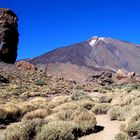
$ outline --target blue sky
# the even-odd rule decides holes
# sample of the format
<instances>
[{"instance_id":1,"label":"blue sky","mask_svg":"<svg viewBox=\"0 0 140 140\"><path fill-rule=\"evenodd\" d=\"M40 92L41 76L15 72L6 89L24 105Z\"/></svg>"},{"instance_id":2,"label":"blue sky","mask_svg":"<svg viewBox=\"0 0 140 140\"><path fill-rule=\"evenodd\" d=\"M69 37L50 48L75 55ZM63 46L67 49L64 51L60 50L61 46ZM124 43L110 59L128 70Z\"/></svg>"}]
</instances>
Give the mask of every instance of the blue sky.
<instances>
[{"instance_id":1,"label":"blue sky","mask_svg":"<svg viewBox=\"0 0 140 140\"><path fill-rule=\"evenodd\" d=\"M83 41L88 39L95 35L107 37L110 37L140 44L140 0L0 0L0 6L12 9L18 15L19 19L19 28L20 38L18 54L18 59L22 59L37 56L44 53L54 49L60 47L66 46L74 43Z\"/></svg>"}]
</instances>

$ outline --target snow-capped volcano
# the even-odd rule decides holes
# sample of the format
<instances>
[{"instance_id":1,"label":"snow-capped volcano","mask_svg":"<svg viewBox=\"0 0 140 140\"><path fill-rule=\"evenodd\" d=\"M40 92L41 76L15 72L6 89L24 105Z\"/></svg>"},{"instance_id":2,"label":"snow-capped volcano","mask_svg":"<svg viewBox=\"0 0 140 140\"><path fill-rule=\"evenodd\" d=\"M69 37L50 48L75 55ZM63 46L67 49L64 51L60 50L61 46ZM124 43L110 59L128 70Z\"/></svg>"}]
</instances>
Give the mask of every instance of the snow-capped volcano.
<instances>
[{"instance_id":1,"label":"snow-capped volcano","mask_svg":"<svg viewBox=\"0 0 140 140\"><path fill-rule=\"evenodd\" d=\"M133 44L128 42L104 37L99 37L95 36L88 40L80 43L75 44L65 47L56 49L50 52L46 53L42 55L29 60L27 60L41 67L43 66L48 73L57 76L65 77L68 79L76 79L80 80L85 78L89 75L91 75L98 72L106 70L115 71L119 69L123 69L127 71L134 71L139 74L140 74L140 62L139 64L140 56L140 45Z\"/></svg>"}]
</instances>

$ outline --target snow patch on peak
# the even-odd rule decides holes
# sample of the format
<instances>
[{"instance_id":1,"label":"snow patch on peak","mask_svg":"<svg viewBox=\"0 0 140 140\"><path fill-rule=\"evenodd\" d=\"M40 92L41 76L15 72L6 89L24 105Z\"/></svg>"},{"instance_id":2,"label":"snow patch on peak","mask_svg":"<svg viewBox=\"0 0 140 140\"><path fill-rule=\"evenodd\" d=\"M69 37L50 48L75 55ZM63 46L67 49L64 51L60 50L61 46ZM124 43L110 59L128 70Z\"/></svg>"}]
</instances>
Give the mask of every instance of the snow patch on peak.
<instances>
[{"instance_id":1,"label":"snow patch on peak","mask_svg":"<svg viewBox=\"0 0 140 140\"><path fill-rule=\"evenodd\" d=\"M89 41L89 44L92 46L94 46L97 40L98 39L93 39Z\"/></svg>"},{"instance_id":2,"label":"snow patch on peak","mask_svg":"<svg viewBox=\"0 0 140 140\"><path fill-rule=\"evenodd\" d=\"M93 37L89 40L88 39L89 44L93 47L97 42L98 41L104 41L105 43L105 39L106 38L102 37L95 36Z\"/></svg>"}]
</instances>

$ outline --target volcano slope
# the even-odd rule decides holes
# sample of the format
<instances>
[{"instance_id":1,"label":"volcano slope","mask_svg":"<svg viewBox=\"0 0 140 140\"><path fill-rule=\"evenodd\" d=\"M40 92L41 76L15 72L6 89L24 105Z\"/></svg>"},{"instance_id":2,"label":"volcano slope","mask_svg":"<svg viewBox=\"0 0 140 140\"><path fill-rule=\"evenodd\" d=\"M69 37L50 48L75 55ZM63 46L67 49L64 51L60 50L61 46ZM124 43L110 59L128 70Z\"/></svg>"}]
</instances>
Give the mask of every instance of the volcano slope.
<instances>
[{"instance_id":1,"label":"volcano slope","mask_svg":"<svg viewBox=\"0 0 140 140\"><path fill-rule=\"evenodd\" d=\"M64 77L66 79L77 80L81 81L87 79L88 76L99 73L103 71L109 71L113 72L119 69L123 69L127 72L131 72L134 71L138 74L140 74L140 65L138 62L140 58L140 45L133 44L128 42L114 39L110 38L98 37L94 37L86 41L72 45L65 47L56 49L52 51L31 59L28 59L28 61L34 64L39 68L46 71L49 74L60 77Z\"/></svg>"}]
</instances>

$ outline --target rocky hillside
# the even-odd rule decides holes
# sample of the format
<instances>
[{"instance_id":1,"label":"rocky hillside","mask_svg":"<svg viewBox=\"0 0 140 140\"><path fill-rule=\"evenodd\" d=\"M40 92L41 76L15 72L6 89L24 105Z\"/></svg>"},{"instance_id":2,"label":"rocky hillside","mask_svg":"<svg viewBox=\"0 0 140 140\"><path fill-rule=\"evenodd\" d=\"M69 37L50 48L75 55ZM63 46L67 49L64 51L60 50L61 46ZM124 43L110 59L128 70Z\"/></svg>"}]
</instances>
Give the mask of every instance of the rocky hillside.
<instances>
[{"instance_id":1,"label":"rocky hillside","mask_svg":"<svg viewBox=\"0 0 140 140\"><path fill-rule=\"evenodd\" d=\"M30 62L36 65L41 69L44 69L48 73L52 75L63 77L67 79L82 80L86 79L89 75L92 75L96 73L100 73L102 71L106 71L106 70L114 72L119 69L123 69L128 72L130 72L134 71L139 74L140 74L140 65L138 62L140 58L140 45L138 45L123 41L110 38L98 37L94 37L84 42L83 42L65 47L56 49L50 52L46 53L42 55L28 60Z\"/></svg>"}]
</instances>

